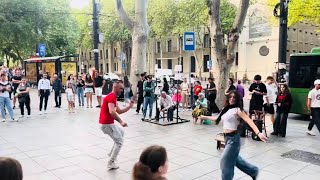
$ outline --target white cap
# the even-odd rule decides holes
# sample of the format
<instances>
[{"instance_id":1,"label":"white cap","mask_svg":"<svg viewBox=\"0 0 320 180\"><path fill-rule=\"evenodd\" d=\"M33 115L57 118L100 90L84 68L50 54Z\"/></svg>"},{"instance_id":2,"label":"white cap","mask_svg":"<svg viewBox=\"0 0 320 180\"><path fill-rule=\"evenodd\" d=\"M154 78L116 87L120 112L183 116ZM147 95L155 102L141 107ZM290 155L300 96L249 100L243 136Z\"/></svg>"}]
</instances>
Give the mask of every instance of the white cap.
<instances>
[{"instance_id":1,"label":"white cap","mask_svg":"<svg viewBox=\"0 0 320 180\"><path fill-rule=\"evenodd\" d=\"M314 81L314 85L320 84L320 79L318 79Z\"/></svg>"}]
</instances>

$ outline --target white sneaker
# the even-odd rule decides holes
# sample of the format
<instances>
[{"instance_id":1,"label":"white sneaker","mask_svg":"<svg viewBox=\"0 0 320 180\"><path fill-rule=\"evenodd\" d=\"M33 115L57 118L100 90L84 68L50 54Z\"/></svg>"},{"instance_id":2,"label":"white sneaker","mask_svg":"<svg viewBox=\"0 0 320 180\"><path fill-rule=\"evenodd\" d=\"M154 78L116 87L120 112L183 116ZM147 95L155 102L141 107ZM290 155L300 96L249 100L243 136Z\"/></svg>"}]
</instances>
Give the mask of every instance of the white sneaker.
<instances>
[{"instance_id":1,"label":"white sneaker","mask_svg":"<svg viewBox=\"0 0 320 180\"><path fill-rule=\"evenodd\" d=\"M138 111L137 113L136 111L135 115L139 115Z\"/></svg>"},{"instance_id":2,"label":"white sneaker","mask_svg":"<svg viewBox=\"0 0 320 180\"><path fill-rule=\"evenodd\" d=\"M31 115L27 115L27 118L31 118Z\"/></svg>"},{"instance_id":3,"label":"white sneaker","mask_svg":"<svg viewBox=\"0 0 320 180\"><path fill-rule=\"evenodd\" d=\"M2 122L6 122L6 119L2 119Z\"/></svg>"},{"instance_id":4,"label":"white sneaker","mask_svg":"<svg viewBox=\"0 0 320 180\"><path fill-rule=\"evenodd\" d=\"M24 118L24 115L20 115L22 116L19 116L19 118Z\"/></svg>"},{"instance_id":5,"label":"white sneaker","mask_svg":"<svg viewBox=\"0 0 320 180\"><path fill-rule=\"evenodd\" d=\"M47 111L45 109L44 114L47 114Z\"/></svg>"},{"instance_id":6,"label":"white sneaker","mask_svg":"<svg viewBox=\"0 0 320 180\"><path fill-rule=\"evenodd\" d=\"M18 119L14 119L13 117L12 121L16 122L20 121Z\"/></svg>"},{"instance_id":7,"label":"white sneaker","mask_svg":"<svg viewBox=\"0 0 320 180\"><path fill-rule=\"evenodd\" d=\"M315 136L315 134L311 131L313 130L307 130L306 133L311 136Z\"/></svg>"},{"instance_id":8,"label":"white sneaker","mask_svg":"<svg viewBox=\"0 0 320 180\"><path fill-rule=\"evenodd\" d=\"M42 111L41 112L40 110L39 115L42 115Z\"/></svg>"},{"instance_id":9,"label":"white sneaker","mask_svg":"<svg viewBox=\"0 0 320 180\"><path fill-rule=\"evenodd\" d=\"M107 167L110 169L118 169L119 167L119 165L118 167L114 161L109 161Z\"/></svg>"}]
</instances>

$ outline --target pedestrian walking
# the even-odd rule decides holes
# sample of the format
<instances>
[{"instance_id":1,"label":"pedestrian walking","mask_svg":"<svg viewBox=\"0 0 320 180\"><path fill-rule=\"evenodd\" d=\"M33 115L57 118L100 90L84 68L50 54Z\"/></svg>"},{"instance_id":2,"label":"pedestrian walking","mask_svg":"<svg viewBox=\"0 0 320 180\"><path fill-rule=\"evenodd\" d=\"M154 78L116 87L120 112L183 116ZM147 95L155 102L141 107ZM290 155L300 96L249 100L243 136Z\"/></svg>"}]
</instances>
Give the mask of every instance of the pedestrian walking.
<instances>
[{"instance_id":1,"label":"pedestrian walking","mask_svg":"<svg viewBox=\"0 0 320 180\"><path fill-rule=\"evenodd\" d=\"M217 90L216 91L216 86L214 82L214 78L208 78L209 84L209 88L207 89L208 91L208 98L207 98L209 102L209 109L211 114L214 113L219 113L220 111L215 102L216 98Z\"/></svg>"},{"instance_id":2,"label":"pedestrian walking","mask_svg":"<svg viewBox=\"0 0 320 180\"><path fill-rule=\"evenodd\" d=\"M27 118L30 118L31 113L30 102L30 94L29 96L30 88L30 84L28 83L27 82L25 77L22 77L21 82L17 88L17 95L19 103L19 106L21 114L20 118L23 118L24 116L24 106L26 106L27 112Z\"/></svg>"},{"instance_id":3,"label":"pedestrian walking","mask_svg":"<svg viewBox=\"0 0 320 180\"><path fill-rule=\"evenodd\" d=\"M144 82L143 87L144 96L143 113L143 121L146 120L146 114L149 107L149 120L151 120L152 114L153 104L155 96L154 97L155 84L156 83L152 82L152 76L148 74L147 81Z\"/></svg>"},{"instance_id":4,"label":"pedestrian walking","mask_svg":"<svg viewBox=\"0 0 320 180\"><path fill-rule=\"evenodd\" d=\"M239 81L236 83L238 83L236 87L236 90L239 95L240 99L240 103L243 108L243 99L245 96L245 92L244 88L241 84L241 80L237 80Z\"/></svg>"},{"instance_id":5,"label":"pedestrian walking","mask_svg":"<svg viewBox=\"0 0 320 180\"><path fill-rule=\"evenodd\" d=\"M190 86L188 82L187 83L187 78L184 78L184 80L181 84L180 86L182 90L182 106L183 110L181 111L187 111L189 110L188 101L190 93Z\"/></svg>"},{"instance_id":6,"label":"pedestrian walking","mask_svg":"<svg viewBox=\"0 0 320 180\"><path fill-rule=\"evenodd\" d=\"M54 92L55 104L56 104L55 107L60 108L61 106L61 99L62 87L62 83L60 79L59 79L57 74L54 74L53 87Z\"/></svg>"},{"instance_id":7,"label":"pedestrian walking","mask_svg":"<svg viewBox=\"0 0 320 180\"><path fill-rule=\"evenodd\" d=\"M113 88L111 93L110 93L104 98L100 112L99 122L101 125L101 129L103 133L108 135L113 139L114 143L113 147L108 155L111 158L108 162L107 167L110 169L116 169L120 167L116 164L116 160L123 144L123 140L124 132L119 126L114 123L114 120L118 121L122 127L127 127L127 123L124 121L122 119L119 115L124 113L126 112L133 106L134 102L132 100L126 108L122 109L119 108L117 101L117 96L121 94L124 88L123 81L118 80L113 84Z\"/></svg>"},{"instance_id":8,"label":"pedestrian walking","mask_svg":"<svg viewBox=\"0 0 320 180\"><path fill-rule=\"evenodd\" d=\"M312 130L312 129L315 124L319 131L320 133L320 79L318 79L314 81L314 83L315 87L308 93L307 107L309 112L311 115L310 123L306 132L308 135L315 136L315 135Z\"/></svg>"},{"instance_id":9,"label":"pedestrian walking","mask_svg":"<svg viewBox=\"0 0 320 180\"><path fill-rule=\"evenodd\" d=\"M235 166L245 173L252 177L255 180L257 177L259 172L259 168L249 163L245 160L239 155L240 149L240 136L237 130L238 126L240 122L240 118L244 120L252 129L255 134L263 141L267 141L267 137L263 134L262 134L254 123L252 119L244 112L242 107L241 107L239 94L235 91L231 91L227 96L226 105L221 112L217 117L209 116L201 116L200 119L203 120L207 119L215 121L217 125L221 121L223 121L223 125L225 141L225 148L222 155L220 162L220 167L222 175L221 174L222 180L232 180L234 176L234 168Z\"/></svg>"},{"instance_id":10,"label":"pedestrian walking","mask_svg":"<svg viewBox=\"0 0 320 180\"><path fill-rule=\"evenodd\" d=\"M102 90L104 85L104 81L101 73L100 75L98 71L95 71L95 76L94 80L95 84L94 82L95 88L95 94L97 97L98 105L95 107L99 108L101 107L102 99Z\"/></svg>"},{"instance_id":11,"label":"pedestrian walking","mask_svg":"<svg viewBox=\"0 0 320 180\"><path fill-rule=\"evenodd\" d=\"M17 68L16 70L15 68L15 75L13 76L12 77L13 94L14 95L13 102L13 109L15 109L16 100L17 100L16 96L15 95L17 90L17 86L18 87L20 83L22 78L21 75L21 69Z\"/></svg>"},{"instance_id":12,"label":"pedestrian walking","mask_svg":"<svg viewBox=\"0 0 320 180\"><path fill-rule=\"evenodd\" d=\"M81 75L79 75L77 79L77 84L76 82L77 90L77 94L78 98L79 106L84 106L84 87L85 83L84 80L83 80Z\"/></svg>"},{"instance_id":13,"label":"pedestrian walking","mask_svg":"<svg viewBox=\"0 0 320 180\"><path fill-rule=\"evenodd\" d=\"M5 74L1 74L0 89L0 103L2 119L2 122L4 122L6 121L6 117L5 108L7 109L10 116L13 122L14 121L15 121L13 110L10 99L9 94L9 93L11 90L11 86L7 80L7 78ZM17 120L18 122L18 119Z\"/></svg>"},{"instance_id":14,"label":"pedestrian walking","mask_svg":"<svg viewBox=\"0 0 320 180\"><path fill-rule=\"evenodd\" d=\"M138 115L140 111L142 103L143 103L144 100L143 93L144 95L143 90L144 79L144 74L141 74L140 77L140 79L137 84L137 88L136 90L138 97L137 107L136 111L136 115Z\"/></svg>"},{"instance_id":15,"label":"pedestrian walking","mask_svg":"<svg viewBox=\"0 0 320 180\"><path fill-rule=\"evenodd\" d=\"M87 107L88 109L90 105L91 108L93 108L92 103L92 98L94 86L93 81L90 74L88 74L86 75L85 84L85 92L87 103Z\"/></svg>"},{"instance_id":16,"label":"pedestrian walking","mask_svg":"<svg viewBox=\"0 0 320 180\"><path fill-rule=\"evenodd\" d=\"M133 172L133 180L166 180L166 175L168 171L168 165L169 163L166 150L163 146L153 145L144 150L140 156L139 161L134 165Z\"/></svg>"},{"instance_id":17,"label":"pedestrian walking","mask_svg":"<svg viewBox=\"0 0 320 180\"><path fill-rule=\"evenodd\" d=\"M48 100L50 93L50 81L51 80L47 79L47 75L45 72L43 75L43 78L39 80L38 87L38 96L40 97L39 108L39 115L42 115L43 102L44 100L44 113L47 114L47 106Z\"/></svg>"},{"instance_id":18,"label":"pedestrian walking","mask_svg":"<svg viewBox=\"0 0 320 180\"><path fill-rule=\"evenodd\" d=\"M283 137L287 136L286 135L287 122L288 114L290 110L292 103L292 97L288 87L286 84L281 84L280 87L280 91L277 97L275 102L277 105L277 111L275 121L273 125L273 127L274 131L270 134L273 135L279 135Z\"/></svg>"},{"instance_id":19,"label":"pedestrian walking","mask_svg":"<svg viewBox=\"0 0 320 180\"><path fill-rule=\"evenodd\" d=\"M278 92L278 88L274 85L274 78L271 76L269 76L268 75L266 84L267 94L265 98L266 102L264 105L264 111L269 114L270 114L270 119L273 125L275 123L275 119L274 116L275 112L274 107L277 97Z\"/></svg>"},{"instance_id":20,"label":"pedestrian walking","mask_svg":"<svg viewBox=\"0 0 320 180\"><path fill-rule=\"evenodd\" d=\"M127 76L124 76L124 106L126 106L129 101L130 103L130 94L132 85L129 80Z\"/></svg>"},{"instance_id":21,"label":"pedestrian walking","mask_svg":"<svg viewBox=\"0 0 320 180\"><path fill-rule=\"evenodd\" d=\"M75 101L74 96L75 92L73 88L73 85L70 83L69 83L67 88L66 91L67 98L68 104L68 109L69 113L74 113L74 99Z\"/></svg>"},{"instance_id":22,"label":"pedestrian walking","mask_svg":"<svg viewBox=\"0 0 320 180\"><path fill-rule=\"evenodd\" d=\"M249 88L249 91L252 96L250 101L249 112L249 114L250 118L253 113L254 115L254 110L262 111L263 107L263 96L267 94L267 90L265 84L264 85L261 81L261 76L259 75L255 75L254 79L254 83L251 84Z\"/></svg>"}]
</instances>

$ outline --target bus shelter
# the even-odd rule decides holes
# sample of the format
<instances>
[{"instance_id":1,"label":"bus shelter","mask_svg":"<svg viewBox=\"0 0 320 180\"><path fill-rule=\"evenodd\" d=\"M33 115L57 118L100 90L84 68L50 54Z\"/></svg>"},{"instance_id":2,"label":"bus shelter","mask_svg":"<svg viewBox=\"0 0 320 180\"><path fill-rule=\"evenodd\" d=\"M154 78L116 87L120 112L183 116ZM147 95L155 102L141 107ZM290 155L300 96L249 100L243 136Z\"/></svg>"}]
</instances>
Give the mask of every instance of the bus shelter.
<instances>
[{"instance_id":1,"label":"bus shelter","mask_svg":"<svg viewBox=\"0 0 320 180\"><path fill-rule=\"evenodd\" d=\"M63 85L65 85L68 77L71 74L77 75L77 63L76 61L68 60L71 58L64 56L55 56L53 57L42 57L44 58L37 57L24 60L25 70L25 75L29 83L37 85L37 83L41 78L41 70L43 74L44 73L48 73L48 74L52 79L54 74L58 74L59 77L62 81Z\"/></svg>"}]
</instances>

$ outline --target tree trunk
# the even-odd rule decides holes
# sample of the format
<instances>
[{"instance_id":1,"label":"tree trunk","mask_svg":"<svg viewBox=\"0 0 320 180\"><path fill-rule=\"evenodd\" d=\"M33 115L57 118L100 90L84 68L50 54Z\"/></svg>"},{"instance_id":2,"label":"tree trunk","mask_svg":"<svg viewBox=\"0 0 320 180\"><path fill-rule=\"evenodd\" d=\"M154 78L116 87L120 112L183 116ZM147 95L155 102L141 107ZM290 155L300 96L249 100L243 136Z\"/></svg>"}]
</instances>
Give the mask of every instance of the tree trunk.
<instances>
[{"instance_id":1,"label":"tree trunk","mask_svg":"<svg viewBox=\"0 0 320 180\"><path fill-rule=\"evenodd\" d=\"M121 20L125 23L128 28L132 33L132 45L133 43L132 50L131 68L130 75L130 82L135 85L140 80L139 75L144 72L146 71L146 56L147 40L148 36L149 28L147 21L147 8L148 0L136 0L135 3L135 17L134 21L131 20L123 8L121 0L116 0L116 9L118 13ZM137 88L133 88L134 94Z\"/></svg>"}]
</instances>

